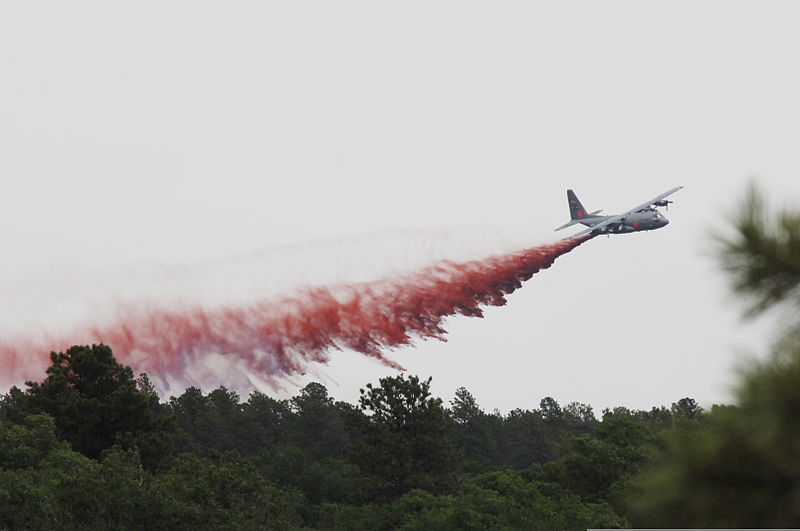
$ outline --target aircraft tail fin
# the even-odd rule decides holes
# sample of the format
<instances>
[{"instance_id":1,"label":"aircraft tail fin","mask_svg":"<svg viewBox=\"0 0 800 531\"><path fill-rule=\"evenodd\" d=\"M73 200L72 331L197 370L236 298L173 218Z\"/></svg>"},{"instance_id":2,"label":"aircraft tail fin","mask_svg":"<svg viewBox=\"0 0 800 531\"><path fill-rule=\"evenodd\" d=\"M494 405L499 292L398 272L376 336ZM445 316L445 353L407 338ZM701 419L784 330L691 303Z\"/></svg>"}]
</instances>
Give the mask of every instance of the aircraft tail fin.
<instances>
[{"instance_id":1,"label":"aircraft tail fin","mask_svg":"<svg viewBox=\"0 0 800 531\"><path fill-rule=\"evenodd\" d=\"M582 222L587 216L596 215L599 211L588 214L585 208L579 200L573 190L569 189L567 192L567 196L571 220L567 223L555 229L557 231Z\"/></svg>"},{"instance_id":2,"label":"aircraft tail fin","mask_svg":"<svg viewBox=\"0 0 800 531\"><path fill-rule=\"evenodd\" d=\"M572 189L567 190L567 195L570 212L571 220L578 220L582 219L587 216L587 211L577 197Z\"/></svg>"}]
</instances>

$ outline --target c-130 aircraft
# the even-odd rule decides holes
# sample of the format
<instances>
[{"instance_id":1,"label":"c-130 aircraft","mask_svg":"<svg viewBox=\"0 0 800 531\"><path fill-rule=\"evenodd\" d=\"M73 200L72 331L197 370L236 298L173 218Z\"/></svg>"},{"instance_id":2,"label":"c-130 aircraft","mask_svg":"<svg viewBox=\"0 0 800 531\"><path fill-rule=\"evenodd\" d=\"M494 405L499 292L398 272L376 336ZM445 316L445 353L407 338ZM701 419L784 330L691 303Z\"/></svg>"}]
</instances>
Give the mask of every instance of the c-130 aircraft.
<instances>
[{"instance_id":1,"label":"c-130 aircraft","mask_svg":"<svg viewBox=\"0 0 800 531\"><path fill-rule=\"evenodd\" d=\"M667 225L670 221L660 213L656 207L667 207L672 202L664 199L684 187L678 186L667 191L647 202L637 206L619 215L605 216L598 215L601 210L588 213L572 190L567 190L567 195L571 218L569 222L554 230L558 231L578 223L590 227L569 237L574 238L588 233L597 234L619 234L658 229Z\"/></svg>"}]
</instances>

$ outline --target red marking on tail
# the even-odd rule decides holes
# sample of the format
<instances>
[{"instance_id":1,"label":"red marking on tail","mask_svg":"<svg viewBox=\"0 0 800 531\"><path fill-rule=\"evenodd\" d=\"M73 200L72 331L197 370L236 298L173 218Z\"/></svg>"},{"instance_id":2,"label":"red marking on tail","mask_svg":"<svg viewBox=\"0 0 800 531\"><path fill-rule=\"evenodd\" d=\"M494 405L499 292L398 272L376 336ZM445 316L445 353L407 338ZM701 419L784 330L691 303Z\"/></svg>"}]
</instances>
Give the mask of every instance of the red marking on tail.
<instances>
[{"instance_id":1,"label":"red marking on tail","mask_svg":"<svg viewBox=\"0 0 800 531\"><path fill-rule=\"evenodd\" d=\"M309 362L328 362L331 350L350 349L374 358L391 367L403 370L400 365L385 356L385 350L410 344L413 337L445 340L444 318L455 314L483 317L481 306L500 306L506 304L506 297L538 271L549 267L556 259L592 237L588 235L514 253L466 263L441 262L418 273L397 279L361 284L308 288L282 300L266 300L249 305L208 310L199 307L182 310L161 309L146 311L133 308L124 311L116 325L104 327L85 327L66 338L50 339L37 346L29 341L0 344L0 364L7 378L34 377L47 366L46 352L51 348L64 349L75 343L102 342L111 346L118 360L163 382L167 378L186 382L185 370L214 353L234 358L249 371L268 381L287 375L302 373Z\"/></svg>"}]
</instances>

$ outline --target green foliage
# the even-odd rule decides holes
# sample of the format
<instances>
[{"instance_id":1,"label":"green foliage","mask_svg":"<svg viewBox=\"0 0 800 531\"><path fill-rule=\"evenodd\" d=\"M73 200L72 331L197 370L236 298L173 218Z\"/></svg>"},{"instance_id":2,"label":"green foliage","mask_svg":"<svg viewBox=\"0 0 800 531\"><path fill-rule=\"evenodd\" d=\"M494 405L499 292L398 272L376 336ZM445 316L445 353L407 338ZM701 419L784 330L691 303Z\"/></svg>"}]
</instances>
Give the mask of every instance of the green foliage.
<instances>
[{"instance_id":1,"label":"green foliage","mask_svg":"<svg viewBox=\"0 0 800 531\"><path fill-rule=\"evenodd\" d=\"M55 448L61 444L56 437L54 420L49 415L43 414L25 416L20 424L16 424L8 422L0 422L0 468L7 469L22 469L32 467L38 463Z\"/></svg>"},{"instance_id":2,"label":"green foliage","mask_svg":"<svg viewBox=\"0 0 800 531\"><path fill-rule=\"evenodd\" d=\"M58 436L69 442L73 449L91 458L98 458L102 451L118 442L127 446L139 448L148 466L157 467L169 451L170 440L166 433L170 419L160 414L157 395L139 391L131 369L116 362L109 347L102 345L74 346L63 353L51 353L52 364L47 370L48 377L41 383L30 382L25 407L29 410L48 414L55 420Z\"/></svg>"},{"instance_id":3,"label":"green foliage","mask_svg":"<svg viewBox=\"0 0 800 531\"><path fill-rule=\"evenodd\" d=\"M451 422L442 405L442 400L430 395L430 378L424 382L415 376L405 377L401 376L381 378L379 386L367 385L366 392L362 389L359 401L360 409L367 415L355 418L355 427L362 437L356 444L352 458L374 482L375 490L379 495L394 497L415 488L422 488L436 493L449 490L455 480L455 463L457 455L448 437Z\"/></svg>"},{"instance_id":4,"label":"green foliage","mask_svg":"<svg viewBox=\"0 0 800 531\"><path fill-rule=\"evenodd\" d=\"M17 529L54 527L61 529L124 529L145 527L152 517L154 506L159 501L149 495L144 485L146 474L143 470L137 452L114 447L105 454L101 462L94 461L63 446L53 448L35 467L15 470L6 470L0 473L0 527Z\"/></svg>"},{"instance_id":5,"label":"green foliage","mask_svg":"<svg viewBox=\"0 0 800 531\"><path fill-rule=\"evenodd\" d=\"M610 419L625 418L647 426L652 432L657 432L672 428L675 424L675 420L673 416L673 411L663 406L659 407L653 407L650 411L640 410L631 410L625 407L619 406L612 409L605 409L603 412L603 423Z\"/></svg>"},{"instance_id":6,"label":"green foliage","mask_svg":"<svg viewBox=\"0 0 800 531\"><path fill-rule=\"evenodd\" d=\"M334 403L333 399L329 397L325 386L316 382L312 382L302 389L299 396L292 398L291 403L295 413L288 427L287 437L290 443L303 448L312 458L319 459L327 457L342 457L348 442L348 436L345 425L345 420L347 413Z\"/></svg>"},{"instance_id":7,"label":"green foliage","mask_svg":"<svg viewBox=\"0 0 800 531\"><path fill-rule=\"evenodd\" d=\"M131 370L117 365L106 346L76 347L54 357L46 381L32 384L26 394L14 388L0 400L0 528L126 529L131 528L338 528L342 529L565 528L625 526L628 522L609 505L616 488L638 464L651 430L629 415L596 421L590 407L574 402L563 407L549 397L542 401L540 410L514 410L506 416L484 413L467 389L458 389L449 412L430 393L430 381L413 376L380 379L378 386L367 385L357 407L332 400L323 384L311 383L290 400L279 400L254 392L244 404L237 393L222 386L206 395L192 387L162 406L146 374L133 381ZM156 468L146 460L149 437L162 437L184 453L165 452ZM496 469L509 463L522 470L534 463L546 463L525 472ZM693 400L683 400L677 409L692 411ZM468 467L461 455L480 464ZM128 413L134 416L123 423L118 417ZM93 452L86 451L85 442L95 443Z\"/></svg>"},{"instance_id":8,"label":"green foliage","mask_svg":"<svg viewBox=\"0 0 800 531\"><path fill-rule=\"evenodd\" d=\"M596 503L615 500L617 491L622 487L623 483L645 463L648 445L653 441L653 437L645 425L624 417L609 419L597 426L595 437L586 435L572 438L565 446L564 455L559 459L531 468L530 475L554 487L556 491L577 495L585 502Z\"/></svg>"},{"instance_id":9,"label":"green foliage","mask_svg":"<svg viewBox=\"0 0 800 531\"><path fill-rule=\"evenodd\" d=\"M44 528L49 527L74 528L84 521L85 508L97 501L94 497L103 492L87 480L98 471L100 464L70 450L62 447L53 450L43 459L38 467L13 470L4 470L0 476L0 524L7 528Z\"/></svg>"},{"instance_id":10,"label":"green foliage","mask_svg":"<svg viewBox=\"0 0 800 531\"><path fill-rule=\"evenodd\" d=\"M462 426L466 425L485 414L478 404L473 395L465 387L461 387L456 390L454 399L451 402L451 406L450 410L453 418L456 424Z\"/></svg>"},{"instance_id":11,"label":"green foliage","mask_svg":"<svg viewBox=\"0 0 800 531\"><path fill-rule=\"evenodd\" d=\"M314 458L341 457L344 453L349 437L344 420L351 414L352 406L334 403L323 384L311 383L302 390L300 395L290 400L277 400L258 392L252 393L248 401L243 404L237 392L221 387L204 396L199 388L190 387L180 397L170 397L169 407L177 420L179 430L178 445L182 452L198 452L208 455L215 451L237 451L245 455L256 456L266 446L300 446Z\"/></svg>"},{"instance_id":12,"label":"green foliage","mask_svg":"<svg viewBox=\"0 0 800 531\"><path fill-rule=\"evenodd\" d=\"M792 520L764 520L764 513L794 480L782 462L799 460L792 445L800 433L779 431L799 413L792 384L797 378L794 358L786 355L783 366L764 365L742 390L743 402L737 409L716 407L708 414L690 397L650 411L606 410L600 423L589 406L575 402L562 406L547 396L538 409L486 414L466 388L458 389L448 412L430 392L430 379L400 376L366 385L357 407L332 400L323 384L311 383L288 401L253 392L245 403L235 391L221 387L206 394L194 387L162 406L146 374L134 381L131 370L116 363L106 346L76 347L54 357L46 380L24 392L13 388L0 401L0 528L126 529L131 528L231 528L436 529L625 527L630 524L617 499L626 484L639 502L626 506L629 515L644 523L675 523L674 513L692 516L685 522L703 522L700 509L730 499L740 508L761 505L748 522ZM660 447L663 469L629 480ZM746 479L759 487L736 493L722 487L754 470L762 473ZM742 420L745 413L760 420L759 430ZM673 431L667 443L652 434ZM684 498L700 492L694 507ZM153 448L167 448L154 459ZM740 470L730 465L731 458L742 464ZM784 453L775 453L774 445L783 445ZM800 496L790 488L785 497ZM780 387L764 382L781 380Z\"/></svg>"},{"instance_id":13,"label":"green foliage","mask_svg":"<svg viewBox=\"0 0 800 531\"><path fill-rule=\"evenodd\" d=\"M518 469L525 469L536 463L542 463L558 458L558 448L565 432L564 427L560 422L546 421L538 410L530 410L514 409L507 415L503 424L503 436L500 446L500 454L503 458L502 464L506 464Z\"/></svg>"},{"instance_id":14,"label":"green foliage","mask_svg":"<svg viewBox=\"0 0 800 531\"><path fill-rule=\"evenodd\" d=\"M270 478L282 485L291 487L301 492L312 503L332 502L352 504L366 503L365 493L368 483L356 465L345 461L328 458L321 460L315 460L302 450L296 447L265 449L259 456L253 459L254 466L266 477Z\"/></svg>"},{"instance_id":15,"label":"green foliage","mask_svg":"<svg viewBox=\"0 0 800 531\"><path fill-rule=\"evenodd\" d=\"M453 445L461 451L465 459L470 462L476 462L484 468L490 467L499 454L499 437L502 432L503 419L498 415L488 415L481 409L473 395L466 388L462 387L456 390L454 398L451 402L450 414L454 422L450 431L450 437Z\"/></svg>"},{"instance_id":16,"label":"green foliage","mask_svg":"<svg viewBox=\"0 0 800 531\"><path fill-rule=\"evenodd\" d=\"M240 450L247 444L247 429L244 425L243 410L238 393L222 386L205 396L199 388L190 387L179 398L170 397L170 409L175 415L182 433L180 447L181 451L200 450L207 455L212 449L221 451Z\"/></svg>"},{"instance_id":17,"label":"green foliage","mask_svg":"<svg viewBox=\"0 0 800 531\"><path fill-rule=\"evenodd\" d=\"M163 501L163 511L158 521L165 528L195 529L200 528L223 529L287 529L299 527L302 520L299 511L304 502L301 494L278 486L257 472L254 466L234 454L212 459L182 453L169 472L158 477L152 488Z\"/></svg>"},{"instance_id":18,"label":"green foliage","mask_svg":"<svg viewBox=\"0 0 800 531\"><path fill-rule=\"evenodd\" d=\"M278 400L259 392L253 392L243 409L244 419L249 431L246 438L248 445L242 449L243 453L257 453L266 445L275 445L285 440L285 425L292 420L293 413L287 400Z\"/></svg>"},{"instance_id":19,"label":"green foliage","mask_svg":"<svg viewBox=\"0 0 800 531\"><path fill-rule=\"evenodd\" d=\"M517 471L499 471L480 475L453 495L436 496L423 491L413 491L403 497L397 504L401 517L400 529L582 529L593 527L623 527L627 522L618 516L606 505L583 504L577 497L568 495L559 497L546 496L535 482L525 480Z\"/></svg>"},{"instance_id":20,"label":"green foliage","mask_svg":"<svg viewBox=\"0 0 800 531\"><path fill-rule=\"evenodd\" d=\"M437 495L425 490L413 489L395 501L384 505L369 504L358 506L328 505L324 507L323 527L335 529L429 529L438 530L465 529L574 529L627 527L627 519L618 516L608 504L583 503L575 496L552 497L544 494L536 483L525 480L517 471L498 471L477 476L451 494Z\"/></svg>"},{"instance_id":21,"label":"green foliage","mask_svg":"<svg viewBox=\"0 0 800 531\"><path fill-rule=\"evenodd\" d=\"M674 527L800 527L800 448L797 443L800 438L800 348L789 351L778 351L771 360L751 370L740 389L738 407L714 407L701 424L682 423L671 433L666 447L653 468L637 478L630 487L629 506L636 525Z\"/></svg>"},{"instance_id":22,"label":"green foliage","mask_svg":"<svg viewBox=\"0 0 800 531\"><path fill-rule=\"evenodd\" d=\"M686 397L681 399L677 402L672 404L671 408L672 414L674 419L697 420L703 415L704 411L694 399Z\"/></svg>"},{"instance_id":23,"label":"green foliage","mask_svg":"<svg viewBox=\"0 0 800 531\"><path fill-rule=\"evenodd\" d=\"M635 525L673 527L800 527L800 343L800 328L794 328L774 349L770 359L752 367L745 373L738 391L738 406L714 407L710 413L700 415L688 398L673 405L673 414L683 420L677 423L675 431L667 434L665 443L654 459L654 464L634 480L629 487L628 506ZM784 211L771 221L760 193L752 186L734 221L734 236L718 239L718 255L724 269L729 272L736 290L750 299L750 313L755 314L774 306L800 303L800 211Z\"/></svg>"},{"instance_id":24,"label":"green foliage","mask_svg":"<svg viewBox=\"0 0 800 531\"><path fill-rule=\"evenodd\" d=\"M29 402L29 396L17 387L13 386L9 391L0 398L0 421L6 420L15 423L21 423L24 416L31 412L31 408Z\"/></svg>"},{"instance_id":25,"label":"green foliage","mask_svg":"<svg viewBox=\"0 0 800 531\"><path fill-rule=\"evenodd\" d=\"M152 476L142 468L138 452L115 446L104 452L101 461L92 460L63 446L54 448L35 467L13 470L0 470L0 528L37 529L52 527L60 529L195 529L199 528L218 529L287 529L299 527L301 523L300 510L304 502L300 493L278 487L257 473L253 467L235 457L220 462L186 454L179 457L170 472Z\"/></svg>"},{"instance_id":26,"label":"green foliage","mask_svg":"<svg viewBox=\"0 0 800 531\"><path fill-rule=\"evenodd\" d=\"M794 305L800 304L799 290L800 280L800 210L783 210L772 220L762 195L755 185L751 185L738 208L736 217L732 220L733 234L729 236L716 235L717 255L722 268L729 273L735 291L751 300L750 314L759 313L778 303L788 301Z\"/></svg>"}]
</instances>

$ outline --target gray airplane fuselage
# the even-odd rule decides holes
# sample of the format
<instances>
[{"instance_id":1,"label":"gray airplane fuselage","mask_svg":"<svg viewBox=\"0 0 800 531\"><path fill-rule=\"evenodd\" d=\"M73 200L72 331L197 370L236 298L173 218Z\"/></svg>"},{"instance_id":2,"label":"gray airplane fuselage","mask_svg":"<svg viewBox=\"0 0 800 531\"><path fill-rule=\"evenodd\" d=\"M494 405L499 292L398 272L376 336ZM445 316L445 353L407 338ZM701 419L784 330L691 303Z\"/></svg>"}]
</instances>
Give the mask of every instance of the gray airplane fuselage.
<instances>
[{"instance_id":1,"label":"gray airplane fuselage","mask_svg":"<svg viewBox=\"0 0 800 531\"><path fill-rule=\"evenodd\" d=\"M598 234L617 234L653 230L661 228L665 226L669 223L668 219L655 209L630 213L617 223L613 223L601 228L597 229ZM603 216L591 215L582 219L580 223L590 228L611 218L614 216Z\"/></svg>"}]
</instances>

